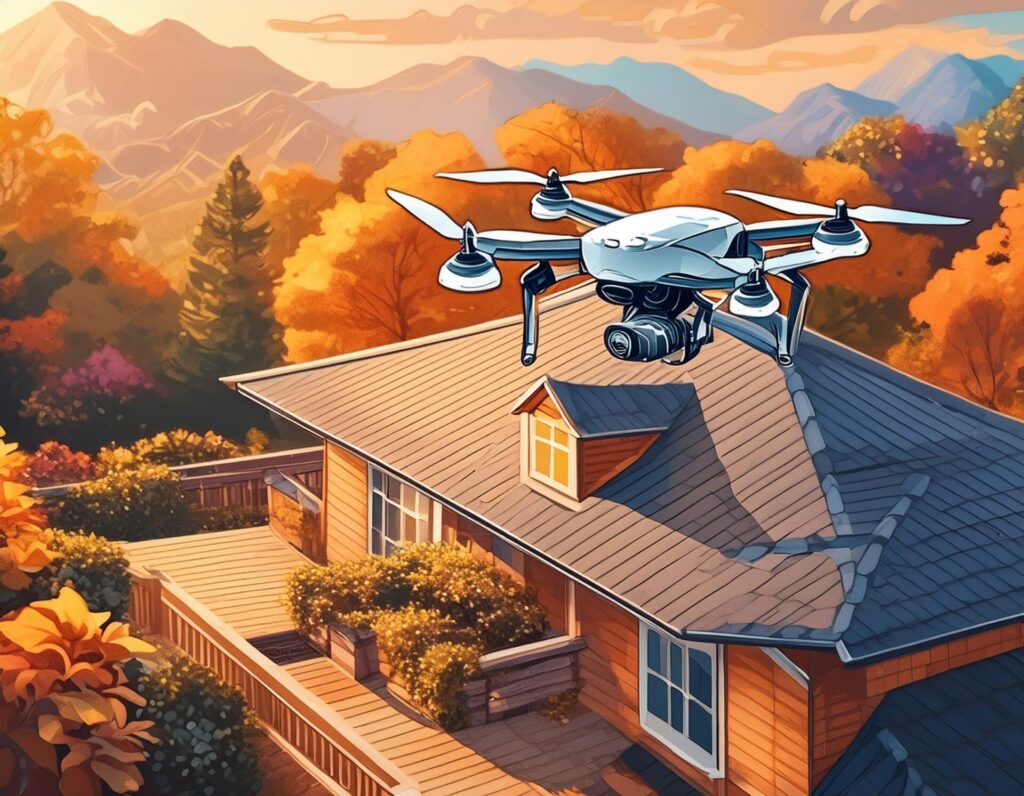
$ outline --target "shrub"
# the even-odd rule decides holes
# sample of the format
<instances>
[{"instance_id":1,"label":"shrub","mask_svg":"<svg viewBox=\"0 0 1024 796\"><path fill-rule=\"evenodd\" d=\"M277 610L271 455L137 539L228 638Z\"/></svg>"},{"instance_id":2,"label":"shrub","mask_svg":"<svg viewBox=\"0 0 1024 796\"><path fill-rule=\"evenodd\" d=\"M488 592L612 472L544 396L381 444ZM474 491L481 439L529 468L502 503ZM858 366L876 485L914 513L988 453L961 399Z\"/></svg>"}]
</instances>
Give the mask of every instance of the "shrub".
<instances>
[{"instance_id":1,"label":"shrub","mask_svg":"<svg viewBox=\"0 0 1024 796\"><path fill-rule=\"evenodd\" d=\"M371 625L377 636L378 647L405 685L411 695L430 716L447 729L456 729L465 725L465 708L458 696L458 691L467 680L479 671L479 659L482 649L475 633L469 628L461 627L452 619L435 610L409 606L400 610L378 611L371 619ZM365 613L358 613L355 617L341 616L342 622L359 624L367 620Z\"/></svg>"},{"instance_id":2,"label":"shrub","mask_svg":"<svg viewBox=\"0 0 1024 796\"><path fill-rule=\"evenodd\" d=\"M40 444L35 453L27 457L25 468L25 481L35 486L77 483L92 478L95 473L95 465L88 453L73 451L66 445L53 441L48 441Z\"/></svg>"},{"instance_id":3,"label":"shrub","mask_svg":"<svg viewBox=\"0 0 1024 796\"><path fill-rule=\"evenodd\" d=\"M213 507L199 508L193 506L190 510L190 524L193 532L204 532L245 528L266 525L268 521L267 509L263 507Z\"/></svg>"},{"instance_id":4,"label":"shrub","mask_svg":"<svg viewBox=\"0 0 1024 796\"><path fill-rule=\"evenodd\" d=\"M448 544L419 544L406 547L390 557L376 556L356 561L331 564L326 566L304 565L293 571L288 578L285 599L290 614L300 631L310 632L338 614L399 608L407 605L434 610L477 633L486 651L539 639L547 628L546 614L535 595L488 563L476 559L463 546Z\"/></svg>"},{"instance_id":5,"label":"shrub","mask_svg":"<svg viewBox=\"0 0 1024 796\"><path fill-rule=\"evenodd\" d=\"M172 655L165 663L151 670L136 673L134 686L146 703L137 710L137 719L154 722L152 732L160 742L141 767L147 790L170 796L207 796L211 794L235 794L258 793L261 786L259 758L255 743L255 724L241 690L224 682L209 668L183 655Z\"/></svg>"},{"instance_id":6,"label":"shrub","mask_svg":"<svg viewBox=\"0 0 1024 796\"><path fill-rule=\"evenodd\" d=\"M491 565L474 557L463 546L447 544L421 544L408 547L399 554L408 560L409 578L414 602L428 608L435 608L464 626L476 629L485 647L491 650L540 639L547 627L546 612L534 595L527 591L518 583Z\"/></svg>"},{"instance_id":7,"label":"shrub","mask_svg":"<svg viewBox=\"0 0 1024 796\"><path fill-rule=\"evenodd\" d=\"M31 577L50 563L54 552L46 547L43 530L45 515L37 506L38 501L29 494L29 487L20 482L24 473L25 457L18 449L17 443L4 442L4 429L0 426L0 591L11 592L26 589L31 583Z\"/></svg>"},{"instance_id":8,"label":"shrub","mask_svg":"<svg viewBox=\"0 0 1024 796\"><path fill-rule=\"evenodd\" d=\"M178 476L165 465L143 464L134 467L114 468L99 478L73 487L57 503L53 513L54 524L63 529L79 529L116 540L131 541L167 537L189 533L191 529L187 502L180 488Z\"/></svg>"},{"instance_id":9,"label":"shrub","mask_svg":"<svg viewBox=\"0 0 1024 796\"><path fill-rule=\"evenodd\" d=\"M130 635L128 625L109 621L107 614L90 612L84 600L71 588L62 588L55 599L35 602L4 616L0 624L0 746L5 750L0 771L0 792L7 794L50 793L124 793L138 790L143 781L138 765L145 757L145 744L156 742L150 720L128 721L130 706L143 704L143 699L130 688L125 666L132 658L154 652L152 645Z\"/></svg>"},{"instance_id":10,"label":"shrub","mask_svg":"<svg viewBox=\"0 0 1024 796\"><path fill-rule=\"evenodd\" d=\"M201 434L181 428L138 440L129 447L108 446L101 449L97 455L97 462L102 473L118 467L133 466L140 461L173 466L251 455L261 452L268 442L266 435L256 429L251 429L246 436L246 443L241 445L225 438L211 431Z\"/></svg>"},{"instance_id":11,"label":"shrub","mask_svg":"<svg viewBox=\"0 0 1024 796\"><path fill-rule=\"evenodd\" d=\"M93 353L77 368L70 369L49 380L31 394L23 403L22 416L33 418L39 426L65 425L102 419L113 423L124 419L124 407L144 395L158 395L161 388L126 356L114 347L107 345Z\"/></svg>"},{"instance_id":12,"label":"shrub","mask_svg":"<svg viewBox=\"0 0 1024 796\"><path fill-rule=\"evenodd\" d=\"M48 530L43 537L47 546L53 552L54 558L47 566L33 576L27 590L28 598L14 600L18 593L0 593L0 613L29 600L49 599L58 595L62 587L69 586L82 596L91 611L110 613L112 620L123 621L127 615L131 581L128 571L128 561L121 546L96 535Z\"/></svg>"}]
</instances>

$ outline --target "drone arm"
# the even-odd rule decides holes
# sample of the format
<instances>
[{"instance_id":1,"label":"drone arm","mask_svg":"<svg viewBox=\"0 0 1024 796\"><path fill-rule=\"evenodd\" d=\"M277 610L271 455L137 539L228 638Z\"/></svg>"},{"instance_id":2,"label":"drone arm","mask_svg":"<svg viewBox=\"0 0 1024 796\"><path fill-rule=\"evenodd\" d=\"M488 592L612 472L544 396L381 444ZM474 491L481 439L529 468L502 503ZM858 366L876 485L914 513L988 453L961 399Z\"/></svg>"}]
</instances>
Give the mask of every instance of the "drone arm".
<instances>
[{"instance_id":1,"label":"drone arm","mask_svg":"<svg viewBox=\"0 0 1024 796\"><path fill-rule=\"evenodd\" d=\"M837 259L859 256L865 252L846 250L839 247L830 251L804 250L796 251L769 258L764 262L764 271L768 274L779 275L783 273L817 265Z\"/></svg>"},{"instance_id":2,"label":"drone arm","mask_svg":"<svg viewBox=\"0 0 1024 796\"><path fill-rule=\"evenodd\" d=\"M758 222L746 225L746 231L749 239L756 242L801 237L810 237L816 232L823 219L816 219L812 221L802 220L789 220Z\"/></svg>"},{"instance_id":3,"label":"drone arm","mask_svg":"<svg viewBox=\"0 0 1024 796\"><path fill-rule=\"evenodd\" d=\"M481 232L476 239L476 247L481 251L491 255L496 259L511 260L580 260L580 239L573 236L544 236L520 233L514 230Z\"/></svg>"},{"instance_id":4,"label":"drone arm","mask_svg":"<svg viewBox=\"0 0 1024 796\"><path fill-rule=\"evenodd\" d=\"M601 226L625 217L627 213L612 207L589 201L572 197L564 209L566 216L582 223L594 226Z\"/></svg>"}]
</instances>

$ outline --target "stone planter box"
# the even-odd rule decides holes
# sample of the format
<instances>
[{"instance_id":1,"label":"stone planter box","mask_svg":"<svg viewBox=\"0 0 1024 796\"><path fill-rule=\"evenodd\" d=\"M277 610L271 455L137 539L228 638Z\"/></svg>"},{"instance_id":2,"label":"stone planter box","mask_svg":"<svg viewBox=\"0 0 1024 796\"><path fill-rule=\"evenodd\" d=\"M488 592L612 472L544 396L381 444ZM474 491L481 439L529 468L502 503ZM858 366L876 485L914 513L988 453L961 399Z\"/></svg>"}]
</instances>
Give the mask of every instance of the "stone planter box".
<instances>
[{"instance_id":1,"label":"stone planter box","mask_svg":"<svg viewBox=\"0 0 1024 796\"><path fill-rule=\"evenodd\" d=\"M349 676L358 681L365 681L381 675L380 661L375 631L367 629L358 629L336 622L329 622L326 629L329 642L329 656Z\"/></svg>"}]
</instances>

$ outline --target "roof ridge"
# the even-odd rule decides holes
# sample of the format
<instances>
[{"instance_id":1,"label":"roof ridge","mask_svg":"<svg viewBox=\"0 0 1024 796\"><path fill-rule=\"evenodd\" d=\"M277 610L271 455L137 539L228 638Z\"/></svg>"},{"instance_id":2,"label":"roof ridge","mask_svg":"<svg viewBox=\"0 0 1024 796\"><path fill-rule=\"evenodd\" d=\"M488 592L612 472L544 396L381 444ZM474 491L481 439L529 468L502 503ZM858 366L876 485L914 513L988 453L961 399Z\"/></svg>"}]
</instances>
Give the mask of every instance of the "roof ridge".
<instances>
[{"instance_id":1,"label":"roof ridge","mask_svg":"<svg viewBox=\"0 0 1024 796\"><path fill-rule=\"evenodd\" d=\"M257 381L282 375L305 372L335 365L363 361L432 345L452 340L470 337L498 329L522 323L522 313L514 315L407 340L341 354L302 363L294 363L251 372L222 376L218 380L234 390L239 383ZM588 282L563 290L547 299L541 306L541 313L567 306L592 297L592 292L582 290L590 286Z\"/></svg>"}]
</instances>

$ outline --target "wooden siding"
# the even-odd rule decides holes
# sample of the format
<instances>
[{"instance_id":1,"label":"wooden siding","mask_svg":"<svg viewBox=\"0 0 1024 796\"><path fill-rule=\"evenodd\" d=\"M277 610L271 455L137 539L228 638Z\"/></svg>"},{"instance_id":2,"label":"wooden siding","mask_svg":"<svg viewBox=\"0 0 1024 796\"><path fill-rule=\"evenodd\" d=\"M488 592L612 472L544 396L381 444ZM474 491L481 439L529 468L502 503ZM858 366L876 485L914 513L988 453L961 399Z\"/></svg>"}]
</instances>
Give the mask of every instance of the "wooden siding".
<instances>
[{"instance_id":1,"label":"wooden siding","mask_svg":"<svg viewBox=\"0 0 1024 796\"><path fill-rule=\"evenodd\" d=\"M808 689L758 648L731 646L726 648L726 706L728 730L726 748L728 777L731 782L753 796L806 796L810 790L809 743L810 707Z\"/></svg>"},{"instance_id":2,"label":"wooden siding","mask_svg":"<svg viewBox=\"0 0 1024 796\"><path fill-rule=\"evenodd\" d=\"M637 461L657 438L657 434L610 437L580 440L578 450L578 468L579 500L588 496Z\"/></svg>"},{"instance_id":3,"label":"wooden siding","mask_svg":"<svg viewBox=\"0 0 1024 796\"><path fill-rule=\"evenodd\" d=\"M718 796L726 793L726 782L722 779L711 780L707 774L686 762L641 728L639 718L639 624L636 617L582 586L576 586L576 612L578 625L587 645L579 654L580 676L584 683L579 700L587 707L600 715L625 736L642 744L672 769L701 791Z\"/></svg>"},{"instance_id":4,"label":"wooden siding","mask_svg":"<svg viewBox=\"0 0 1024 796\"><path fill-rule=\"evenodd\" d=\"M788 649L786 654L810 675L812 695L811 754L812 785L817 785L847 749L887 692L931 676L1024 646L1024 623L1018 623L940 644L924 650L877 663L854 667L844 665L835 653Z\"/></svg>"},{"instance_id":5,"label":"wooden siding","mask_svg":"<svg viewBox=\"0 0 1024 796\"><path fill-rule=\"evenodd\" d=\"M524 578L526 585L533 588L545 609L552 630L560 634L568 632L567 627L567 604L568 580L565 576L527 554L524 558Z\"/></svg>"},{"instance_id":6,"label":"wooden siding","mask_svg":"<svg viewBox=\"0 0 1024 796\"><path fill-rule=\"evenodd\" d=\"M367 510L368 500L367 463L357 456L338 446L328 443L325 450L324 499L324 520L326 524L326 544L328 561L347 561L365 558L368 553L368 525Z\"/></svg>"}]
</instances>

